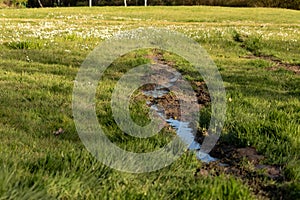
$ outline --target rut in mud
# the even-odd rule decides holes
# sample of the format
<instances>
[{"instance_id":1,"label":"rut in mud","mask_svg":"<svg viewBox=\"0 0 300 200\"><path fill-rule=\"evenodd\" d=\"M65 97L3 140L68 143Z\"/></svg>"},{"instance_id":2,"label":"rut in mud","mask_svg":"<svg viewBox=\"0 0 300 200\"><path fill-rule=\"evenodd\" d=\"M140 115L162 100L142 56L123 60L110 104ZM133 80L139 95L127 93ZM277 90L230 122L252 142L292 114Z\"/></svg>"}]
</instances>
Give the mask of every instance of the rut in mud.
<instances>
[{"instance_id":1,"label":"rut in mud","mask_svg":"<svg viewBox=\"0 0 300 200\"><path fill-rule=\"evenodd\" d=\"M249 56L245 56L241 58L254 59L260 59L268 61L272 61L270 62L274 63L272 67L267 68L267 70L273 71L280 70L278 69L282 68L289 71L293 72L295 74L300 75L300 65L294 64L292 64L286 63L277 58L273 56L259 55L253 55Z\"/></svg>"},{"instance_id":2,"label":"rut in mud","mask_svg":"<svg viewBox=\"0 0 300 200\"><path fill-rule=\"evenodd\" d=\"M221 139L210 153L209 159L202 160L201 166L195 172L195 177L198 178L202 176L217 176L221 174L231 175L239 178L246 184L250 186L252 192L258 197L262 199L266 199L270 198L275 199L284 199L285 191L279 188L270 183L280 183L285 180L281 166L261 164L265 158L264 156L259 154L254 147L250 147L240 148L222 141ZM159 112L159 108L163 108L164 115L166 119L178 120L178 122L183 121L188 121L188 119L184 119L180 110L180 101L187 101L190 99L181 99L171 93L169 89L159 87L155 84L148 84L140 89L145 93L142 98L146 99L148 106L152 106L155 105L155 109ZM193 87L197 99L198 109L200 109L209 106L211 100L206 86L204 82L195 81L190 83ZM200 148L202 142L208 133L198 128L194 135L193 139L195 141L190 149L193 150ZM165 61L162 54L154 50L154 55L148 56L154 63L174 67L174 63L169 61ZM190 127L195 128L195 122L189 122ZM166 123L166 126L175 128L172 123Z\"/></svg>"}]
</instances>

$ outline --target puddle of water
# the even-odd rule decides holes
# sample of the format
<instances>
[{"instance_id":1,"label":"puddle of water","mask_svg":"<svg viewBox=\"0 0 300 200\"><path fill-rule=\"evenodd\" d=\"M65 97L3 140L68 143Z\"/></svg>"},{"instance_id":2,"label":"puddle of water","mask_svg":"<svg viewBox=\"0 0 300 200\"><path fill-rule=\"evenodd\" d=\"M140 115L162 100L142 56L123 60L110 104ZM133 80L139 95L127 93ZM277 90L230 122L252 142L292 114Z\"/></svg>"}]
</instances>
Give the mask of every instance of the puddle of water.
<instances>
[{"instance_id":1,"label":"puddle of water","mask_svg":"<svg viewBox=\"0 0 300 200\"><path fill-rule=\"evenodd\" d=\"M196 154L197 158L203 162L207 163L217 161L217 159L212 157L208 154L201 151L200 152L201 145L197 142L195 140L195 136L194 136L192 128L190 128L190 122L186 122L170 118L166 119L165 114L164 108L163 107L156 104L152 104L149 100L146 105L149 105L151 109L158 113L158 115L164 119L170 126L174 128L177 134L186 144L190 144L189 148L188 149L196 152ZM176 73L175 72L173 77L169 78L169 82L163 86L159 85L156 85L154 89L152 90L143 91L143 94L147 96L152 97L155 99L160 98L169 93L170 91L168 88L173 86L175 83L180 77L180 73Z\"/></svg>"},{"instance_id":2,"label":"puddle of water","mask_svg":"<svg viewBox=\"0 0 300 200\"><path fill-rule=\"evenodd\" d=\"M166 122L172 126L176 131L177 135L187 144L191 144L190 145L187 149L196 151L196 155L198 159L206 163L217 161L217 159L212 157L207 153L200 151L201 145L197 142L195 140L194 133L193 135L193 130L189 127L190 123L191 122L184 122L177 120L171 119L167 119Z\"/></svg>"},{"instance_id":3,"label":"puddle of water","mask_svg":"<svg viewBox=\"0 0 300 200\"><path fill-rule=\"evenodd\" d=\"M168 88L170 88L181 78L181 74L180 73L175 71L176 72L172 72L171 76L169 73L168 75L172 77L168 77L168 81L163 81L163 85L155 85L154 89L152 90L143 91L144 94L148 96L150 96L154 98L158 98L162 97L170 92Z\"/></svg>"},{"instance_id":4,"label":"puddle of water","mask_svg":"<svg viewBox=\"0 0 300 200\"><path fill-rule=\"evenodd\" d=\"M194 141L194 137L192 133L192 129L189 126L189 122L184 122L170 118L166 120L167 123L174 128L178 136L187 144L192 144ZM190 147L189 148L190 150Z\"/></svg>"},{"instance_id":5,"label":"puddle of water","mask_svg":"<svg viewBox=\"0 0 300 200\"><path fill-rule=\"evenodd\" d=\"M201 152L203 151L198 150L196 153L197 158L202 161L206 163L208 163L212 162L217 161L217 159L213 157L212 157L207 153Z\"/></svg>"},{"instance_id":6,"label":"puddle of water","mask_svg":"<svg viewBox=\"0 0 300 200\"><path fill-rule=\"evenodd\" d=\"M189 145L188 149L196 152L197 158L206 163L212 162L218 160L212 157L208 154L200 151L201 145L195 141L195 137L193 133L194 132L190 125L191 123L188 121L182 121L175 119L171 118L167 118L165 114L165 109L161 106L157 104L153 104L153 101L147 101L147 105L150 106L150 109L155 112L166 122L172 127L173 127L177 134L185 143ZM146 90L142 91L144 95L154 98L154 101L161 99L162 97L170 92L171 88L177 84L180 84L182 77L180 73L175 70L170 70L167 65L156 64L151 66L152 70L154 71L150 74L148 78L150 78L152 83L156 83L154 88L151 90Z\"/></svg>"},{"instance_id":7,"label":"puddle of water","mask_svg":"<svg viewBox=\"0 0 300 200\"><path fill-rule=\"evenodd\" d=\"M167 88L161 87L163 88L157 87L155 87L154 90L143 91L143 92L146 96L150 96L154 98L159 98L164 96L164 95L169 93L169 90L165 89Z\"/></svg>"}]
</instances>

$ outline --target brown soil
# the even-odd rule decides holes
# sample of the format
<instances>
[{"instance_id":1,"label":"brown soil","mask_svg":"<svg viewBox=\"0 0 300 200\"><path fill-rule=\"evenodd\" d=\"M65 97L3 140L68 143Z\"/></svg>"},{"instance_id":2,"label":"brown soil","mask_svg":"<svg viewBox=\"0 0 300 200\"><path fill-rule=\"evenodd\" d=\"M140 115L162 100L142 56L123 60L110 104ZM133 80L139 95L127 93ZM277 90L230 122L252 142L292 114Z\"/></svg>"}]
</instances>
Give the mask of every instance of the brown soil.
<instances>
[{"instance_id":1,"label":"brown soil","mask_svg":"<svg viewBox=\"0 0 300 200\"><path fill-rule=\"evenodd\" d=\"M163 56L163 55L160 50L156 49L153 50L151 55L146 55L145 57L151 60L152 62L157 63L163 64L171 66L174 66L175 65L174 62L165 60Z\"/></svg>"},{"instance_id":2,"label":"brown soil","mask_svg":"<svg viewBox=\"0 0 300 200\"><path fill-rule=\"evenodd\" d=\"M180 120L184 120L186 121L188 119L182 119L180 105L180 101L189 101L189 99L179 99L177 96L170 93L168 93L160 97L156 98L150 97L146 97L146 95L144 95L144 99L145 99L150 102L151 102L150 105L156 104L165 108L165 114L167 118L171 118ZM210 96L205 88L205 84L200 82L196 82L192 84L199 85L199 86L195 92L196 92L196 96L198 101L199 108L203 107L209 104L210 100ZM146 91L150 90L156 86L154 85L149 84L141 88L142 90Z\"/></svg>"},{"instance_id":3,"label":"brown soil","mask_svg":"<svg viewBox=\"0 0 300 200\"><path fill-rule=\"evenodd\" d=\"M275 186L270 183L274 182L282 182L284 179L284 177L281 166L260 164L265 158L264 156L259 154L254 147L250 147L240 148L228 144L222 143L218 143L210 153L210 155L220 160L218 162L214 162L207 164L202 162L202 166L197 169L195 173L195 177L204 176L218 176L221 174L225 174L232 175L241 179L245 184L249 185L251 190L255 195L261 199L284 199L283 192L278 190Z\"/></svg>"},{"instance_id":4,"label":"brown soil","mask_svg":"<svg viewBox=\"0 0 300 200\"><path fill-rule=\"evenodd\" d=\"M182 119L180 106L180 102L186 101L187 102L193 103L195 105L196 102L191 102L191 99L186 98L182 94L179 99L176 95L175 95L171 93L167 93L161 97L155 98L147 97L145 96L144 98L151 103L150 105L156 104L160 106L164 107L166 117L185 121L188 121L188 119ZM195 92L198 103L199 109L209 104L211 100L206 86L205 82L204 82L195 81L190 83L193 88L197 88L193 90ZM153 54L152 55L148 55L145 57L151 60L155 63L163 65L167 65L171 67L175 67L175 63L170 61L166 61L160 51L156 50L153 50ZM153 90L155 86L154 84L147 84L140 89L144 91ZM166 71L161 72L160 71L156 72L165 75L163 76L168 76L168 72L167 74ZM175 83L179 85L180 85L183 80L179 80ZM149 77L143 77L145 78L145 82L148 82ZM159 85L161 80L155 80L155 81Z\"/></svg>"},{"instance_id":5,"label":"brown soil","mask_svg":"<svg viewBox=\"0 0 300 200\"><path fill-rule=\"evenodd\" d=\"M246 184L250 186L252 192L260 199L283 199L283 192L278 189L269 182L280 182L284 180L283 172L280 166L261 164L264 161L265 157L259 154L254 147L239 148L229 144L219 142L210 153L211 156L219 159L219 161L207 164L205 163L201 163L201 167L197 168L195 174L195 178L199 178L202 176L218 176L221 174L225 174L232 175L241 179ZM157 104L164 107L166 116L167 118L180 119L182 120L180 114L180 108L179 99L175 96L168 93L159 98L153 98L144 96L141 98L145 98L152 104ZM200 107L207 106L210 102L210 97L204 82L193 82L192 85L196 88L195 91ZM171 66L174 66L174 63L163 60L163 56L156 51L155 54L147 57L153 60L154 62ZM196 140L201 144L206 135L207 135L205 131L197 133ZM143 87L142 90L150 90L156 86L150 84Z\"/></svg>"}]
</instances>

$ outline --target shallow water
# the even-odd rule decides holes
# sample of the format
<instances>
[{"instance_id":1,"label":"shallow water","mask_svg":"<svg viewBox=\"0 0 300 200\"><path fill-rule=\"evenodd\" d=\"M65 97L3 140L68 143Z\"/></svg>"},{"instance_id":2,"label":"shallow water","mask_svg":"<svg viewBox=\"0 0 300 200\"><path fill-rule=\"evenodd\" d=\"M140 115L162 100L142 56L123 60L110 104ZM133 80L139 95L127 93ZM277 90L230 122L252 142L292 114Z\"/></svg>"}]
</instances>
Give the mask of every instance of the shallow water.
<instances>
[{"instance_id":1,"label":"shallow water","mask_svg":"<svg viewBox=\"0 0 300 200\"><path fill-rule=\"evenodd\" d=\"M158 115L164 119L172 128L174 128L177 134L185 143L189 145L188 149L194 151L195 151L197 158L202 161L206 163L217 161L217 159L212 157L207 153L200 151L201 145L197 142L195 140L195 136L194 136L192 128L190 128L190 122L186 122L170 118L166 119L164 111L164 107L154 104L149 108L151 109L158 113ZM158 90L153 90L153 93L148 92L143 92L145 96L150 96L154 98L158 98L154 96L157 96L162 97L163 95L162 96L156 95L151 95L154 94L152 93L157 94L154 92ZM165 90L166 94L170 91L166 90ZM148 105L152 104L150 103L152 102L147 102Z\"/></svg>"},{"instance_id":2,"label":"shallow water","mask_svg":"<svg viewBox=\"0 0 300 200\"><path fill-rule=\"evenodd\" d=\"M152 90L144 91L143 93L147 96L152 96L154 98L159 98L163 96L164 96L164 95L169 93L169 91L164 88L161 89L156 87L154 88L156 89Z\"/></svg>"},{"instance_id":3,"label":"shallow water","mask_svg":"<svg viewBox=\"0 0 300 200\"><path fill-rule=\"evenodd\" d=\"M195 137L191 128L189 127L190 123L191 122L184 122L177 120L171 119L167 119L166 122L172 126L176 131L177 135L187 144L189 144L189 145L188 149L191 150L196 151L196 155L198 159L206 163L217 161L217 159L212 157L207 153L200 151L201 145L197 142L195 141Z\"/></svg>"},{"instance_id":4,"label":"shallow water","mask_svg":"<svg viewBox=\"0 0 300 200\"><path fill-rule=\"evenodd\" d=\"M208 154L201 151L201 144L195 141L194 130L190 127L191 122L187 121L182 121L175 119L167 118L165 112L164 107L157 104L153 104L153 102L156 102L171 91L179 85L182 85L182 81L183 79L180 73L166 65L157 64L151 66L152 69L152 73L150 73L150 79L152 83L156 83L153 89L147 90L142 91L144 95L149 97L154 98L154 101L147 101L147 105L150 106L150 109L155 112L176 131L177 135L188 145L188 149L195 152L198 159L206 163L212 162L218 160L212 157Z\"/></svg>"}]
</instances>

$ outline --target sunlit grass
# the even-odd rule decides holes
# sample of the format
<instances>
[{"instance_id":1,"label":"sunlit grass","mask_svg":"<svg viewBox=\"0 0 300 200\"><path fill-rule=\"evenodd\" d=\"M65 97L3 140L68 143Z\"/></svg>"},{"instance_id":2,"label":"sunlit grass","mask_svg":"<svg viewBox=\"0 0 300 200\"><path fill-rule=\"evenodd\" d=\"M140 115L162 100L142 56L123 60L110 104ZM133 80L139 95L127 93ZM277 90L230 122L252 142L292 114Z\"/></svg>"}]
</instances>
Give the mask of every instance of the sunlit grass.
<instances>
[{"instance_id":1,"label":"sunlit grass","mask_svg":"<svg viewBox=\"0 0 300 200\"><path fill-rule=\"evenodd\" d=\"M193 7L100 7L91 8L2 9L0 15L0 141L0 197L4 199L126 199L254 199L251 189L239 178L223 174L217 177L194 177L194 173L201 164L192 153L187 153L170 166L159 171L146 174L134 175L113 170L100 163L85 149L78 136L74 125L71 106L73 83L79 67L87 55L102 41L121 31L141 27L159 27L181 32L196 40L205 48L220 70L226 89L227 97L232 99L227 104L227 118L223 132L224 140L238 146L253 146L266 157L263 163L281 165L287 180L280 183L275 182L274 187L289 194L291 199L299 196L300 164L299 160L300 132L300 76L282 67L269 70L277 64L270 60L266 60L259 56L273 56L285 63L300 66L300 15L299 11L280 9L249 8ZM124 135L117 127L111 115L110 100L111 93L116 82L125 71L136 65L148 62L143 56L148 51L141 51L126 55L111 66L98 89L97 116L109 138L122 147L132 151L143 152L159 148L172 139L172 131L165 129L162 134L142 142ZM178 69L183 71L190 80L198 80L193 71L185 62L173 55L165 53L163 58L173 61ZM139 118L148 114L142 102L136 102L132 106L132 116ZM57 137L52 134L61 127L65 132ZM147 120L135 119L146 124ZM247 58L250 54L258 57ZM206 109L203 114L210 114ZM206 116L201 116L204 121Z\"/></svg>"}]
</instances>

